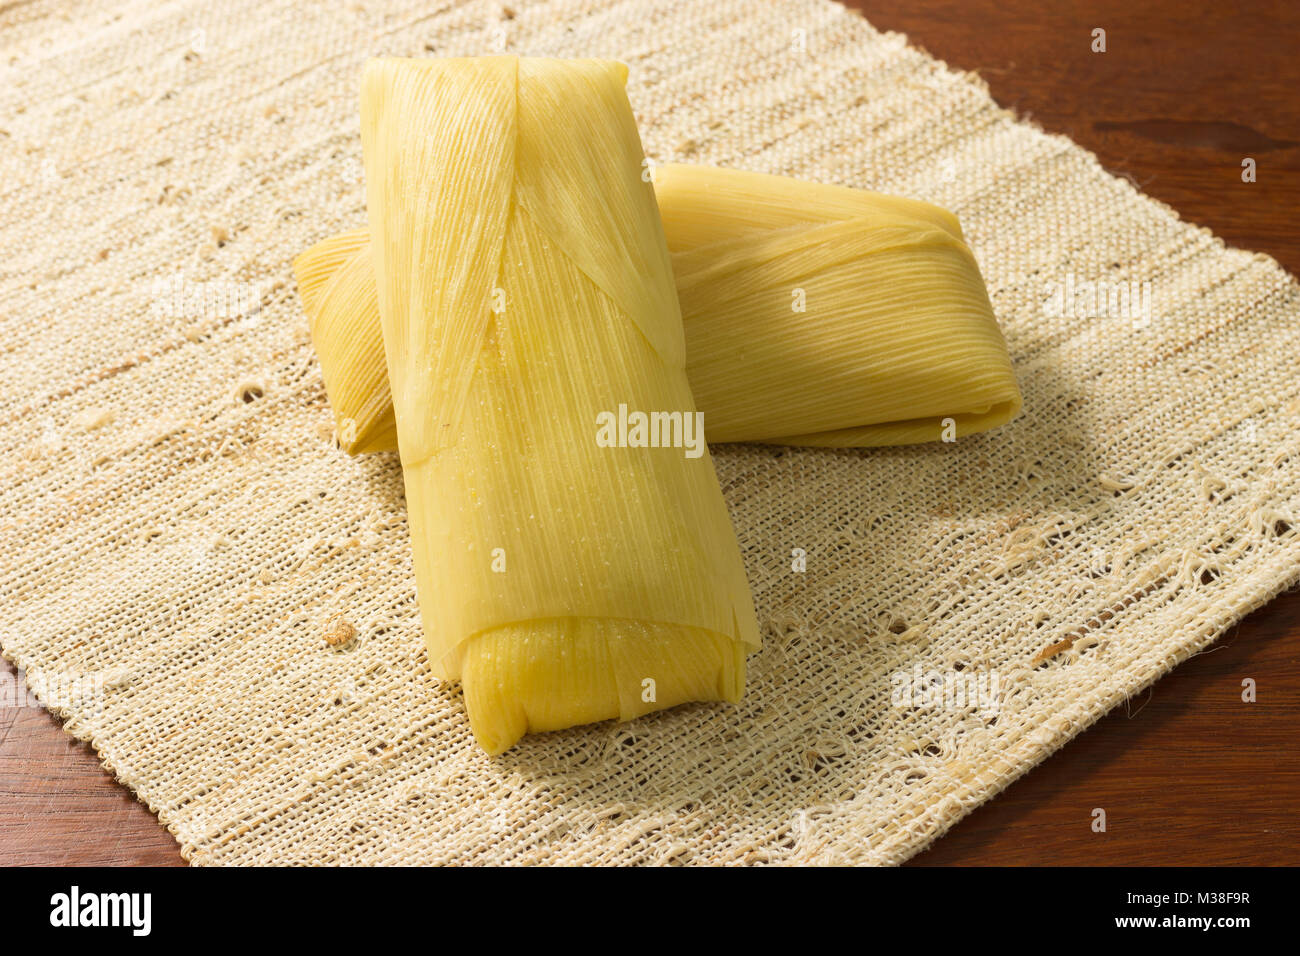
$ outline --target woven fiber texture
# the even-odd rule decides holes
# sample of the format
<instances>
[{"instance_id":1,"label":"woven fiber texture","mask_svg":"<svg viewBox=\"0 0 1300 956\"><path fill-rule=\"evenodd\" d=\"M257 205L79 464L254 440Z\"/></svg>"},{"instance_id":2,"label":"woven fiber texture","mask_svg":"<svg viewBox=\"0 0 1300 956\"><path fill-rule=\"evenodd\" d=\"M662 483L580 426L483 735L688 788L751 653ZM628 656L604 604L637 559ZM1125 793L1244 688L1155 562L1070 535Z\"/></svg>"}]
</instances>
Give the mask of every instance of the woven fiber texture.
<instances>
[{"instance_id":1,"label":"woven fiber texture","mask_svg":"<svg viewBox=\"0 0 1300 956\"><path fill-rule=\"evenodd\" d=\"M825 0L511 0L510 4L126 1L85 7L31 2L2 10L0 352L0 597L4 651L44 699L164 821L193 863L897 863L926 846L962 816L1300 576L1300 288L1272 259L1232 249L1101 170L1093 156L998 109L982 86ZM1019 374L1026 410L1011 426L953 443L866 451L717 446L715 456L765 633L741 706L691 705L637 720L535 736L495 760L472 744L458 690L429 676L421 637L396 455L350 459L333 446L329 411L288 262L314 240L365 223L357 81L367 55L465 55L504 50L532 55L617 57L630 65L629 93L651 158L732 166L925 198L956 211L980 261Z\"/></svg>"}]
</instances>

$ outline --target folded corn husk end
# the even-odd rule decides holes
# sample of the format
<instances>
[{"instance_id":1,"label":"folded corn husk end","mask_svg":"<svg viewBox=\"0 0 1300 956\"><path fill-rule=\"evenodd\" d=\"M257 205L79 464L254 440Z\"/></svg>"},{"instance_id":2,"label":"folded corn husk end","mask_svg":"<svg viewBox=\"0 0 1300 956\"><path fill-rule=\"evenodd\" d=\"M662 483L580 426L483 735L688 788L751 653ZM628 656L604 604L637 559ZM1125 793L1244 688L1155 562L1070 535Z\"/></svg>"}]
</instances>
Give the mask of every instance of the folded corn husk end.
<instances>
[{"instance_id":1,"label":"folded corn husk end","mask_svg":"<svg viewBox=\"0 0 1300 956\"><path fill-rule=\"evenodd\" d=\"M744 642L711 630L631 620L583 618L563 618L499 627L472 637L464 646L461 680L472 731L486 752L496 755L506 750L527 733L546 732L610 719L624 721L689 702L739 702L744 691L746 657L751 648Z\"/></svg>"},{"instance_id":2,"label":"folded corn husk end","mask_svg":"<svg viewBox=\"0 0 1300 956\"><path fill-rule=\"evenodd\" d=\"M709 440L813 445L866 446L950 440L1008 422L1020 409L1022 400L1008 352L976 260L966 243L938 217L932 223L923 203L893 200L867 215L855 208L846 218L749 230L733 221L727 227L737 235L673 254L674 270L691 353L688 369L697 402L709 411ZM869 195L852 199L858 205L876 201ZM823 185L818 191L855 192Z\"/></svg>"},{"instance_id":3,"label":"folded corn husk end","mask_svg":"<svg viewBox=\"0 0 1300 956\"><path fill-rule=\"evenodd\" d=\"M350 455L397 449L396 426L380 327L376 287L370 255L368 227L328 237L295 257L292 264L330 405L335 417L335 436L340 447Z\"/></svg>"}]
</instances>

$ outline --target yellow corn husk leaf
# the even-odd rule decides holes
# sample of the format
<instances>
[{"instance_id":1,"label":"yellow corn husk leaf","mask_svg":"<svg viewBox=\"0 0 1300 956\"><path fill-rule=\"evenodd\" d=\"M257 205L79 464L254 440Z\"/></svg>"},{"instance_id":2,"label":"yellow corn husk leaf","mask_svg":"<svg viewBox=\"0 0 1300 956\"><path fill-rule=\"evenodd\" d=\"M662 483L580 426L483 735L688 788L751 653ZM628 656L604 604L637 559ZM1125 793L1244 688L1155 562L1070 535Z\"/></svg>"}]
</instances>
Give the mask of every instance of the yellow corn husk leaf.
<instances>
[{"instance_id":1,"label":"yellow corn husk leaf","mask_svg":"<svg viewBox=\"0 0 1300 956\"><path fill-rule=\"evenodd\" d=\"M298 256L294 264L313 339L321 357L322 378L336 415L336 437L338 444L352 455L397 448L397 434L382 338L379 326L379 309L367 228L325 239ZM357 316L367 317L367 321L357 322Z\"/></svg>"},{"instance_id":2,"label":"yellow corn husk leaf","mask_svg":"<svg viewBox=\"0 0 1300 956\"><path fill-rule=\"evenodd\" d=\"M754 173L685 165L665 165L656 170L655 187L685 324L687 373L712 440L831 446L893 445L949 439L1003 425L1018 413L1022 398L977 265L951 212L920 201ZM376 449L392 432L391 417L383 414L387 385L366 374L380 345L377 314L362 307L343 318L306 305L335 415L358 422L355 442L343 444L350 453ZM366 277L359 271L348 279L364 285ZM365 290L357 289L351 298L364 302Z\"/></svg>"},{"instance_id":3,"label":"yellow corn husk leaf","mask_svg":"<svg viewBox=\"0 0 1300 956\"><path fill-rule=\"evenodd\" d=\"M655 169L655 190L670 253L688 252L717 243L750 238L796 226L806 226L880 217L908 219L946 231L959 241L964 237L957 217L947 210L926 202L874 192L759 173L686 164L666 164Z\"/></svg>"},{"instance_id":4,"label":"yellow corn husk leaf","mask_svg":"<svg viewBox=\"0 0 1300 956\"><path fill-rule=\"evenodd\" d=\"M977 263L965 243L958 219L942 208L918 200L749 172L671 165L660 168L656 186L686 327L689 376L712 440L849 447L907 444L956 438L1005 424L1020 411L1022 396Z\"/></svg>"},{"instance_id":5,"label":"yellow corn husk leaf","mask_svg":"<svg viewBox=\"0 0 1300 956\"><path fill-rule=\"evenodd\" d=\"M371 60L363 77L362 130L377 298L403 468L421 615L432 668L439 677L461 679L472 730L486 751L500 753L527 732L639 714L689 700L739 700L746 652L760 641L738 547L706 448L693 458L681 447L601 447L597 416L627 409L695 413L682 361L684 343L666 248L652 190L638 179L643 152L623 87L627 69L609 61L494 58L462 60Z\"/></svg>"},{"instance_id":6,"label":"yellow corn husk leaf","mask_svg":"<svg viewBox=\"0 0 1300 956\"><path fill-rule=\"evenodd\" d=\"M702 408L727 407L725 421L709 418L709 437L716 441L752 440L799 444L858 446L940 440L948 418L953 437L1005 423L1019 410L1020 398L1011 364L974 259L965 244L945 230L906 218L878 214L873 217L782 229L713 244L673 256L683 311L690 314L691 384ZM766 305L775 301L786 303L784 313Z\"/></svg>"},{"instance_id":7,"label":"yellow corn husk leaf","mask_svg":"<svg viewBox=\"0 0 1300 956\"><path fill-rule=\"evenodd\" d=\"M355 257L368 261L369 228L362 228L335 235L315 244L295 257L292 264L297 280L299 294L308 317L314 320L320 309L319 302L321 292L335 278L338 271L346 262ZM373 316L376 327L379 323L377 310Z\"/></svg>"}]
</instances>

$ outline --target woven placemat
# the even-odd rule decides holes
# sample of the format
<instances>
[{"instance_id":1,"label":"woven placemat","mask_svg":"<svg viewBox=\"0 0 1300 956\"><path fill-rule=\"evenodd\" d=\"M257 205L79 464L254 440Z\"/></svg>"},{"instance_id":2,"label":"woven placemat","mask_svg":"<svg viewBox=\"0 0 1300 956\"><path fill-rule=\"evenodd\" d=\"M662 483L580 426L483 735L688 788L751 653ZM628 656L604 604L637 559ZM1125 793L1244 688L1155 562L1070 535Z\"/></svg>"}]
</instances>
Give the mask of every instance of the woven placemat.
<instances>
[{"instance_id":1,"label":"woven placemat","mask_svg":"<svg viewBox=\"0 0 1300 956\"><path fill-rule=\"evenodd\" d=\"M7 49L0 103L4 212L0 220L0 461L0 560L3 648L45 700L164 821L193 863L894 863L916 853L985 799L1300 577L1300 288L1271 258L1232 249L1103 171L1092 155L997 108L981 85L825 0L512 0L511 4L266 2L73 5L37 2L0 10ZM357 78L367 55L463 55L504 50L537 55L617 57L630 65L629 91L651 158L739 167L926 198L956 211L979 258L1020 375L1026 410L1010 427L955 443L858 452L718 446L715 457L766 633L741 706L692 705L638 720L536 736L494 760L472 743L456 686L441 686L425 669L396 456L350 459L332 446L329 412L288 263L311 241L364 223Z\"/></svg>"}]
</instances>

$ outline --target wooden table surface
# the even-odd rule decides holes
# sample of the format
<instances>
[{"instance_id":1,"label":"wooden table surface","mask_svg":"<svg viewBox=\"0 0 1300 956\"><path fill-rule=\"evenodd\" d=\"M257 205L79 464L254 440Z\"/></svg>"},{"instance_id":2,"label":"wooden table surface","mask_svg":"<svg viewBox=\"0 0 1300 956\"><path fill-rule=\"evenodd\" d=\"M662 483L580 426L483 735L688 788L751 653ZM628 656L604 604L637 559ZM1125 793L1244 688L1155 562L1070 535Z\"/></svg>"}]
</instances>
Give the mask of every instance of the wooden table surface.
<instances>
[{"instance_id":1,"label":"wooden table surface","mask_svg":"<svg viewBox=\"0 0 1300 956\"><path fill-rule=\"evenodd\" d=\"M983 76L998 102L1096 152L1105 166L1234 244L1272 254L1291 272L1300 272L1300 59L1300 7L1278 3L1231 5L1205 0L1058 2L991 0L851 0L877 28L901 31L938 58ZM1300 749L1294 745L1300 698L1300 594L1292 593L1251 615L1212 648L1109 716L951 830L915 864L1300 864ZM177 845L148 811L104 772L90 749L61 733L57 720L38 708L0 708L0 864L181 864ZM1249 676L1259 685L1256 703L1241 702L1241 681ZM1107 833L1091 832L1092 810L1107 810ZM1241 182L1241 161L1256 159L1257 182ZM1106 30L1106 53L1091 52L1093 29Z\"/></svg>"}]
</instances>

